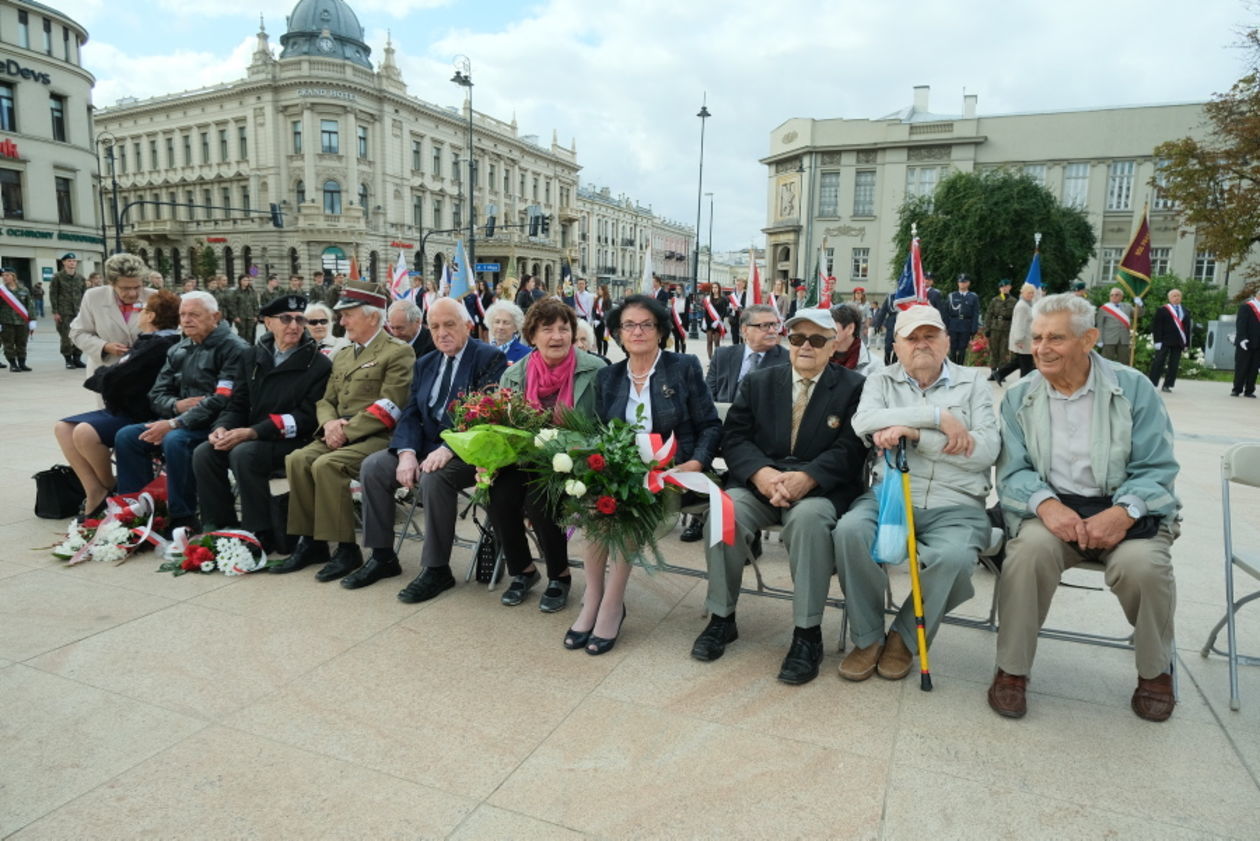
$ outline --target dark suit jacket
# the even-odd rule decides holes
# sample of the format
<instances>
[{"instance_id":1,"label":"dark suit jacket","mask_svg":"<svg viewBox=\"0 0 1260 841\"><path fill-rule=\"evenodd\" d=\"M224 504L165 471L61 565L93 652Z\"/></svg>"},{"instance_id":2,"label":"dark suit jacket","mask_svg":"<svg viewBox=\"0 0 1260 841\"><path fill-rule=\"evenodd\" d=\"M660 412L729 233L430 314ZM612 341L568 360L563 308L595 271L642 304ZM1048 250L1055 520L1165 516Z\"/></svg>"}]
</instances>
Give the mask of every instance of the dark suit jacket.
<instances>
[{"instance_id":1,"label":"dark suit jacket","mask_svg":"<svg viewBox=\"0 0 1260 841\"><path fill-rule=\"evenodd\" d=\"M745 487L765 501L750 479L766 465L783 471L802 470L819 484L808 496L824 496L832 502L838 516L844 513L855 498L863 492L862 469L867 450L853 430L852 421L866 379L850 370L828 365L815 384L798 432L795 452L790 451L793 367L786 364L757 370L746 376L728 413L722 434L722 454L728 466L727 487Z\"/></svg>"},{"instance_id":2,"label":"dark suit jacket","mask_svg":"<svg viewBox=\"0 0 1260 841\"><path fill-rule=\"evenodd\" d=\"M730 403L734 401L737 391L739 370L742 368L745 345L722 346L716 350L710 363L706 377L706 383L715 402ZM765 353L758 368L766 368L790 363L790 354L784 346L776 345Z\"/></svg>"},{"instance_id":3,"label":"dark suit jacket","mask_svg":"<svg viewBox=\"0 0 1260 841\"><path fill-rule=\"evenodd\" d=\"M694 459L707 469L715 456L721 433L721 422L705 382L698 359L692 355L663 351L655 372L646 386L651 392L652 431L667 437L671 432L675 435L677 446L675 465ZM600 419L624 418L629 396L630 381L627 372L627 359L598 370L596 383L597 387L596 406Z\"/></svg>"},{"instance_id":4,"label":"dark suit jacket","mask_svg":"<svg viewBox=\"0 0 1260 841\"><path fill-rule=\"evenodd\" d=\"M390 443L390 450L413 449L421 460L441 443L440 432L452 426L449 412L443 411L439 420L435 419L427 404L444 356L440 351L435 350L416 360L413 371L411 391ZM506 358L497 348L470 337L451 382L450 399L498 382L506 367Z\"/></svg>"},{"instance_id":5,"label":"dark suit jacket","mask_svg":"<svg viewBox=\"0 0 1260 841\"><path fill-rule=\"evenodd\" d=\"M1249 340L1248 350L1255 350L1260 344L1260 320L1249 303L1245 302L1239 308L1236 318L1236 346L1245 340Z\"/></svg>"},{"instance_id":6,"label":"dark suit jacket","mask_svg":"<svg viewBox=\"0 0 1260 841\"><path fill-rule=\"evenodd\" d=\"M417 359L425 355L435 349L431 333L427 326L422 326L419 332L410 344L414 352Z\"/></svg>"},{"instance_id":7,"label":"dark suit jacket","mask_svg":"<svg viewBox=\"0 0 1260 841\"><path fill-rule=\"evenodd\" d=\"M1182 341L1181 334L1172 316L1164 303L1155 310L1152 327L1153 343L1167 344L1173 347L1184 347L1192 337L1192 319L1188 310L1182 303L1183 323L1186 336L1186 342Z\"/></svg>"}]
</instances>

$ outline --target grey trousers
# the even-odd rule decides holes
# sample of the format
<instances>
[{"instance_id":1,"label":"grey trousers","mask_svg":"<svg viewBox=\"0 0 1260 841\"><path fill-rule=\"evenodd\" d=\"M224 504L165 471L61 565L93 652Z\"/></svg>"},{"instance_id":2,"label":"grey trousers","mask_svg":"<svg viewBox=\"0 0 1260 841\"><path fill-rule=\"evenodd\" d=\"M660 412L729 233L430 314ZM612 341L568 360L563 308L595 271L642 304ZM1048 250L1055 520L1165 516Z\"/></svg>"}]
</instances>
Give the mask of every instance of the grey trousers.
<instances>
[{"instance_id":1,"label":"grey trousers","mask_svg":"<svg viewBox=\"0 0 1260 841\"><path fill-rule=\"evenodd\" d=\"M421 561L424 568L449 566L458 512L458 494L461 489L472 486L475 481L475 468L454 456L443 469L422 475L418 490L424 518ZM400 487L395 478L398 459L396 454L387 449L373 454L364 460L361 470L364 545L370 549L392 549L395 539L395 508L394 493Z\"/></svg>"},{"instance_id":2,"label":"grey trousers","mask_svg":"<svg viewBox=\"0 0 1260 841\"><path fill-rule=\"evenodd\" d=\"M914 508L914 517L926 633L930 643L946 613L973 596L971 574L977 563L979 551L987 545L990 537L990 525L983 508L968 506L946 506L926 509ZM878 516L878 500L873 490L863 494L840 520L833 531L836 567L845 597L854 645L863 648L881 642L885 636L884 611L887 576L885 569L870 558ZM911 651L917 651L917 635L912 598L906 597L892 625Z\"/></svg>"},{"instance_id":3,"label":"grey trousers","mask_svg":"<svg viewBox=\"0 0 1260 841\"><path fill-rule=\"evenodd\" d=\"M835 507L827 498L808 497L785 509L769 505L745 488L733 488L728 491L734 505L736 530L735 543L729 547L721 543L706 548L708 575L707 608L715 616L729 616L735 611L746 560L751 557L751 542L764 528L782 524L782 539L788 551L790 568L794 584L793 611L794 624L799 627L815 627L821 623L834 563L832 553L831 530L836 521ZM710 517L709 528L714 528Z\"/></svg>"},{"instance_id":4,"label":"grey trousers","mask_svg":"<svg viewBox=\"0 0 1260 841\"><path fill-rule=\"evenodd\" d=\"M1127 365L1129 360L1130 344L1123 344L1117 343L1103 345L1100 352L1103 358L1113 361L1119 362Z\"/></svg>"},{"instance_id":5,"label":"grey trousers","mask_svg":"<svg viewBox=\"0 0 1260 841\"><path fill-rule=\"evenodd\" d=\"M1150 679L1169 671L1173 656L1175 591L1170 549L1180 530L1175 524L1161 526L1154 538L1126 540L1108 552L1084 550L1058 539L1037 517L1023 520L1019 533L1008 545L998 585L999 627L997 649L997 666L1009 674L1029 676L1039 635L1064 570L1086 560L1105 563L1104 580L1121 604L1134 633L1135 658L1139 677Z\"/></svg>"}]
</instances>

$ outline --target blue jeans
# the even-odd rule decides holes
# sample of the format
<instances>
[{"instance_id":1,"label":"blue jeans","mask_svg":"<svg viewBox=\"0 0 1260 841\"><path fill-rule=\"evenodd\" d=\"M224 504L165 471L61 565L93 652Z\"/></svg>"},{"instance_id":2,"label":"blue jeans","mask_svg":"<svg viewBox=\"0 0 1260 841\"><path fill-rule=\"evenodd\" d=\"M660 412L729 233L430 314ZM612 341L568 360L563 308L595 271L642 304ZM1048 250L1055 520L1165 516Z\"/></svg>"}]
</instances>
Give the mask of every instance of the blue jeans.
<instances>
[{"instance_id":1,"label":"blue jeans","mask_svg":"<svg viewBox=\"0 0 1260 841\"><path fill-rule=\"evenodd\" d=\"M142 423L123 427L115 436L115 448L118 494L136 493L154 479L152 458L160 452L164 457L167 477L168 507L171 518L195 515L197 505L196 485L192 466L193 450L208 438L209 430L174 429L163 438L160 447L140 440L139 436L145 431L146 425Z\"/></svg>"}]
</instances>

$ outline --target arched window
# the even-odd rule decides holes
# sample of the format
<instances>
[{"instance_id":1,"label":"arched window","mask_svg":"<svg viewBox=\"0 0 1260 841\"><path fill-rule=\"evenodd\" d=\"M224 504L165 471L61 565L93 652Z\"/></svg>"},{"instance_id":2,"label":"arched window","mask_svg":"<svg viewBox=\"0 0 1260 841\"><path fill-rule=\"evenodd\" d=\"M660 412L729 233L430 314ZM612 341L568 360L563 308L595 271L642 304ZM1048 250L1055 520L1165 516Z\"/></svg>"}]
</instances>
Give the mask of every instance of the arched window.
<instances>
[{"instance_id":1,"label":"arched window","mask_svg":"<svg viewBox=\"0 0 1260 841\"><path fill-rule=\"evenodd\" d=\"M441 280L442 272L442 268L446 259L443 254L439 253L434 256L433 263L433 278Z\"/></svg>"},{"instance_id":2,"label":"arched window","mask_svg":"<svg viewBox=\"0 0 1260 841\"><path fill-rule=\"evenodd\" d=\"M138 255L142 259L146 266L152 267L149 261L149 254L147 248L142 248L138 250Z\"/></svg>"},{"instance_id":3,"label":"arched window","mask_svg":"<svg viewBox=\"0 0 1260 841\"><path fill-rule=\"evenodd\" d=\"M341 214L341 189L337 181L329 180L323 184L323 198L324 212L327 214Z\"/></svg>"},{"instance_id":4,"label":"arched window","mask_svg":"<svg viewBox=\"0 0 1260 841\"><path fill-rule=\"evenodd\" d=\"M229 283L232 288L235 288L236 283L235 260L233 250L230 246L225 246L223 250L224 273L229 279Z\"/></svg>"},{"instance_id":5,"label":"arched window","mask_svg":"<svg viewBox=\"0 0 1260 841\"><path fill-rule=\"evenodd\" d=\"M300 274L300 264L297 248L290 248L289 252L290 274Z\"/></svg>"},{"instance_id":6,"label":"arched window","mask_svg":"<svg viewBox=\"0 0 1260 841\"><path fill-rule=\"evenodd\" d=\"M242 253L243 267L243 272L248 273L253 264L252 257L252 248L248 245L243 247Z\"/></svg>"},{"instance_id":7,"label":"arched window","mask_svg":"<svg viewBox=\"0 0 1260 841\"><path fill-rule=\"evenodd\" d=\"M373 283L378 283L378 275L379 255L377 251L371 251L369 257L369 280Z\"/></svg>"},{"instance_id":8,"label":"arched window","mask_svg":"<svg viewBox=\"0 0 1260 841\"><path fill-rule=\"evenodd\" d=\"M177 248L173 248L171 253L172 267L172 273L175 286L181 285L183 281L182 262L181 253Z\"/></svg>"},{"instance_id":9,"label":"arched window","mask_svg":"<svg viewBox=\"0 0 1260 841\"><path fill-rule=\"evenodd\" d=\"M359 189L358 198L359 203L366 213L368 206L368 188L366 184L361 184Z\"/></svg>"},{"instance_id":10,"label":"arched window","mask_svg":"<svg viewBox=\"0 0 1260 841\"><path fill-rule=\"evenodd\" d=\"M299 179L296 183L296 202L300 205L306 201L306 195L304 181Z\"/></svg>"}]
</instances>

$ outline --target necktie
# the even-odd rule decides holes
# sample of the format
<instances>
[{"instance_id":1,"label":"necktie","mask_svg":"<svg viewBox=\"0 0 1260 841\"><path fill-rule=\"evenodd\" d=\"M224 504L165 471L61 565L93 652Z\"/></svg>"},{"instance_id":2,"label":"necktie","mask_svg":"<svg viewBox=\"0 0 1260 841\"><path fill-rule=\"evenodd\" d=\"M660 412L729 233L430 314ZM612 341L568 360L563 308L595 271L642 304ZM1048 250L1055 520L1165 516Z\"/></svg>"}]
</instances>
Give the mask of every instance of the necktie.
<instances>
[{"instance_id":1,"label":"necktie","mask_svg":"<svg viewBox=\"0 0 1260 841\"><path fill-rule=\"evenodd\" d=\"M444 357L443 364L444 368L436 399L431 407L434 417L440 419L443 414L447 401L452 379L453 361L450 357Z\"/></svg>"},{"instance_id":2,"label":"necktie","mask_svg":"<svg viewBox=\"0 0 1260 841\"><path fill-rule=\"evenodd\" d=\"M790 450L794 452L800 425L802 419L809 401L813 384L812 380L802 378L799 394L792 407L792 421L790 441Z\"/></svg>"},{"instance_id":3,"label":"necktie","mask_svg":"<svg viewBox=\"0 0 1260 841\"><path fill-rule=\"evenodd\" d=\"M354 345L354 357L357 359L360 355L363 350L364 350L364 346L359 344Z\"/></svg>"},{"instance_id":4,"label":"necktie","mask_svg":"<svg viewBox=\"0 0 1260 841\"><path fill-rule=\"evenodd\" d=\"M759 367L763 354L759 353L753 353L748 355L745 359L738 376L737 382L741 382L744 377L753 370L755 370Z\"/></svg>"}]
</instances>

